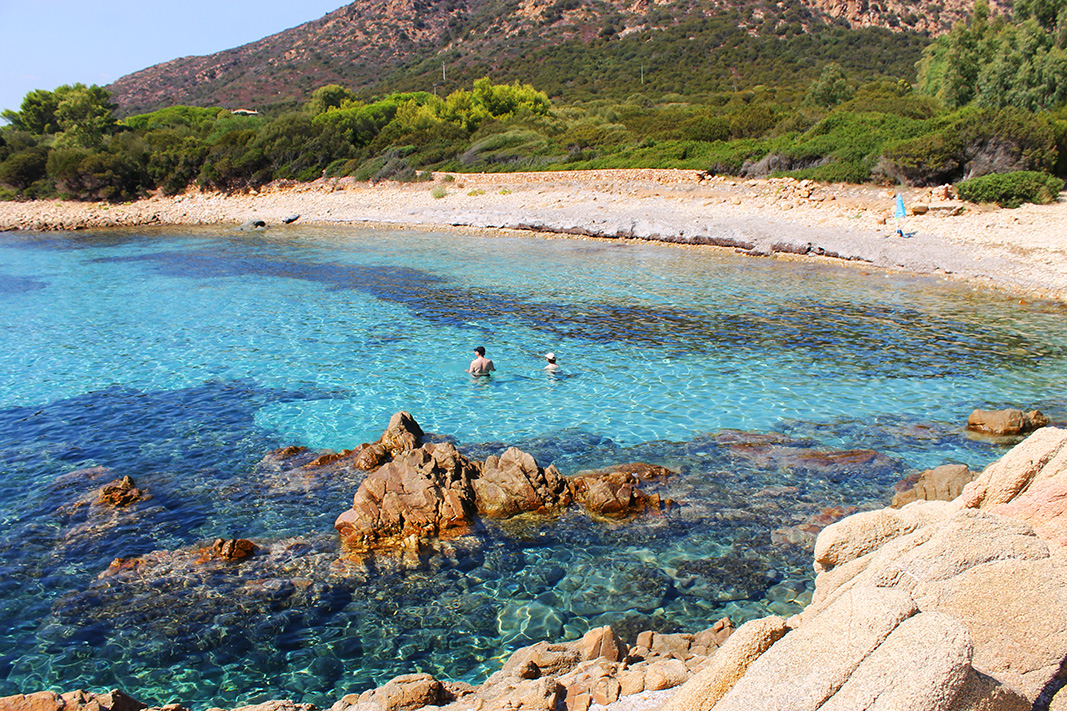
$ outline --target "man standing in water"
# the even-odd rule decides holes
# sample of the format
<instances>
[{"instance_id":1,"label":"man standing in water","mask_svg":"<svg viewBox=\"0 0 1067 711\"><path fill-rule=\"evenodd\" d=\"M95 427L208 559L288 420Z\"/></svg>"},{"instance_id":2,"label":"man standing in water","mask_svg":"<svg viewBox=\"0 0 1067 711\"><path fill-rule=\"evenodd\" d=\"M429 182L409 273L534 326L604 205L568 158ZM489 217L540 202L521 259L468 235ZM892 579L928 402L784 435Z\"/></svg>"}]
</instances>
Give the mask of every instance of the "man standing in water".
<instances>
[{"instance_id":1,"label":"man standing in water","mask_svg":"<svg viewBox=\"0 0 1067 711\"><path fill-rule=\"evenodd\" d=\"M473 349L477 356L471 363L466 372L473 376L489 376L495 369L493 361L485 357L485 349L481 345Z\"/></svg>"}]
</instances>

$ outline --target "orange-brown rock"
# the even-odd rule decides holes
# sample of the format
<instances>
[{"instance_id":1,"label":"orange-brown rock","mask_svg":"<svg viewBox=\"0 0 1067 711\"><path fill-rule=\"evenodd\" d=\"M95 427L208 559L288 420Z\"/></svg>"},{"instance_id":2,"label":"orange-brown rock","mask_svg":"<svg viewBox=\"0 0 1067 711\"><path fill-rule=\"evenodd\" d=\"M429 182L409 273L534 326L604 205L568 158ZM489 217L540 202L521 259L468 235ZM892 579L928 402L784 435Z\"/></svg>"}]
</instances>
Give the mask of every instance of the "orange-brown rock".
<instances>
[{"instance_id":1,"label":"orange-brown rock","mask_svg":"<svg viewBox=\"0 0 1067 711\"><path fill-rule=\"evenodd\" d=\"M368 475L355 494L352 508L341 514L334 523L348 549L404 546L412 537L437 536L466 530L475 512L471 481L478 473L478 467L449 444L427 444L420 448L405 452Z\"/></svg>"},{"instance_id":2,"label":"orange-brown rock","mask_svg":"<svg viewBox=\"0 0 1067 711\"><path fill-rule=\"evenodd\" d=\"M591 513L607 517L622 518L639 514L648 510L659 511L665 504L669 506L672 502L664 502L658 494L648 495L638 487L639 480L634 474L624 470L603 473L582 474L569 479L569 485L574 501Z\"/></svg>"},{"instance_id":3,"label":"orange-brown rock","mask_svg":"<svg viewBox=\"0 0 1067 711\"><path fill-rule=\"evenodd\" d=\"M309 462L306 466L310 468L322 467L330 465L352 456L354 450L350 449L346 449L339 452L330 452L323 454Z\"/></svg>"},{"instance_id":4,"label":"orange-brown rock","mask_svg":"<svg viewBox=\"0 0 1067 711\"><path fill-rule=\"evenodd\" d=\"M105 485L99 490L98 499L99 504L115 507L124 507L147 498L146 494L140 489L136 487L134 480L127 475L118 480Z\"/></svg>"},{"instance_id":5,"label":"orange-brown rock","mask_svg":"<svg viewBox=\"0 0 1067 711\"><path fill-rule=\"evenodd\" d=\"M94 694L80 689L62 694L49 691L44 691L28 694L21 694L0 698L0 711L140 711L148 706L117 689L104 694Z\"/></svg>"},{"instance_id":6,"label":"orange-brown rock","mask_svg":"<svg viewBox=\"0 0 1067 711\"><path fill-rule=\"evenodd\" d=\"M541 468L531 455L512 447L499 456L490 456L485 462L477 479L472 482L477 510L480 514L494 518L504 518L527 512L545 512L568 505L571 501L566 481L554 467Z\"/></svg>"},{"instance_id":7,"label":"orange-brown rock","mask_svg":"<svg viewBox=\"0 0 1067 711\"><path fill-rule=\"evenodd\" d=\"M203 562L209 560L227 560L238 561L251 557L258 547L251 541L246 539L230 539L216 538L210 547L203 549L199 560Z\"/></svg>"},{"instance_id":8,"label":"orange-brown rock","mask_svg":"<svg viewBox=\"0 0 1067 711\"><path fill-rule=\"evenodd\" d=\"M968 429L998 436L1012 436L1024 434L1049 425L1049 418L1037 410L1026 412L1016 409L1010 408L996 411L974 410L968 418Z\"/></svg>"},{"instance_id":9,"label":"orange-brown rock","mask_svg":"<svg viewBox=\"0 0 1067 711\"><path fill-rule=\"evenodd\" d=\"M923 472L917 476L907 478L898 483L892 503L892 508L899 508L916 500L935 501L950 501L961 494L965 486L975 478L976 473L970 471L966 464L947 464Z\"/></svg>"}]
</instances>

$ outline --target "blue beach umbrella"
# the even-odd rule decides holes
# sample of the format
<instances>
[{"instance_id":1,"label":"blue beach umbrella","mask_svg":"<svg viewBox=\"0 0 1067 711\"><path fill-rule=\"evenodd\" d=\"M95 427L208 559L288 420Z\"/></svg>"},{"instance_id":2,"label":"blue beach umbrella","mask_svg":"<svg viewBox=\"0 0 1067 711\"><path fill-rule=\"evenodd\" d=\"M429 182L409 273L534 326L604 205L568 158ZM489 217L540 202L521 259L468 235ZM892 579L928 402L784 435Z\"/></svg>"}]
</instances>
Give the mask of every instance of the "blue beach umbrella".
<instances>
[{"instance_id":1,"label":"blue beach umbrella","mask_svg":"<svg viewBox=\"0 0 1067 711\"><path fill-rule=\"evenodd\" d=\"M894 215L896 219L902 219L906 217L906 212L903 199L902 194L898 193L896 195L896 204L895 211Z\"/></svg>"}]
</instances>

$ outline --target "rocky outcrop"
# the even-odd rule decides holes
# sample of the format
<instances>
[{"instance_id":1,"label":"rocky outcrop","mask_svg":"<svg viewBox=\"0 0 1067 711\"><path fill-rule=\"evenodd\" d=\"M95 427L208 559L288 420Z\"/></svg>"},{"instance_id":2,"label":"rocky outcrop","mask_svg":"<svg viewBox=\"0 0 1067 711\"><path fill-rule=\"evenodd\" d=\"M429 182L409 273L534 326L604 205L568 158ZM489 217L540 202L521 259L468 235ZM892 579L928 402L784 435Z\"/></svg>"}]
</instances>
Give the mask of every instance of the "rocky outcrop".
<instances>
[{"instance_id":1,"label":"rocky outcrop","mask_svg":"<svg viewBox=\"0 0 1067 711\"><path fill-rule=\"evenodd\" d=\"M915 476L902 480L897 486L898 490L893 497L892 508L899 508L914 501L950 501L961 494L964 487L974 479L975 475L965 464L946 464L930 470L926 470Z\"/></svg>"},{"instance_id":2,"label":"rocky outcrop","mask_svg":"<svg viewBox=\"0 0 1067 711\"><path fill-rule=\"evenodd\" d=\"M1058 691L1067 681L1062 668L1067 651L1067 495L1067 431L1045 427L982 472L953 501L916 501L900 508L860 513L828 526L818 538L815 551L817 575L814 598L804 612L788 620L790 630L768 644L760 629L783 630L787 621L770 618L742 627L705 669L684 686L664 710L803 709L826 711L885 708L904 711L1056 708ZM755 654L725 655L734 645L754 650Z\"/></svg>"},{"instance_id":3,"label":"rocky outcrop","mask_svg":"<svg viewBox=\"0 0 1067 711\"><path fill-rule=\"evenodd\" d=\"M968 429L982 433L997 436L1015 436L1027 433L1051 424L1049 418L1037 410L1026 412L1016 409L1004 409L994 411L974 410L968 418Z\"/></svg>"},{"instance_id":4,"label":"rocky outcrop","mask_svg":"<svg viewBox=\"0 0 1067 711\"><path fill-rule=\"evenodd\" d=\"M553 465L543 469L530 454L513 447L482 462L470 460L449 443L422 442L425 434L409 413L400 412L392 417L388 428L378 442L352 451L358 463L369 451L366 463L386 461L368 474L355 493L352 508L342 513L334 523L348 552L354 553L395 548L417 549L425 539L447 537L468 532L477 516L500 520L526 513L548 514L577 501L593 514L622 518L651 510L658 511L674 503L639 489L640 477L649 482L670 474L665 468L640 463L564 478ZM320 455L311 465L323 459Z\"/></svg>"},{"instance_id":5,"label":"rocky outcrop","mask_svg":"<svg viewBox=\"0 0 1067 711\"><path fill-rule=\"evenodd\" d=\"M0 711L140 711L148 706L136 700L119 690L115 690L102 694L96 694L80 690L60 694L50 691L45 691L28 694L21 694L0 698Z\"/></svg>"},{"instance_id":6,"label":"rocky outcrop","mask_svg":"<svg viewBox=\"0 0 1067 711\"><path fill-rule=\"evenodd\" d=\"M472 481L479 473L478 467L464 457L451 445L428 444L418 449L403 453L397 458L374 471L359 487L354 497L353 507L338 516L335 525L346 547L353 550L417 545L420 537L437 537L466 532L476 511Z\"/></svg>"},{"instance_id":7,"label":"rocky outcrop","mask_svg":"<svg viewBox=\"0 0 1067 711\"><path fill-rule=\"evenodd\" d=\"M418 709L436 706L448 711L479 709L483 711L585 711L593 704L607 705L630 694L673 688L685 683L699 669L731 645L733 626L725 617L712 627L697 634L660 634L650 631L642 632L632 646L627 644L608 626L592 629L579 640L565 643L541 642L515 651L498 671L477 687L439 681L427 674L414 674L397 677L381 687L346 696L333 705L331 711L376 711L388 709Z\"/></svg>"}]
</instances>

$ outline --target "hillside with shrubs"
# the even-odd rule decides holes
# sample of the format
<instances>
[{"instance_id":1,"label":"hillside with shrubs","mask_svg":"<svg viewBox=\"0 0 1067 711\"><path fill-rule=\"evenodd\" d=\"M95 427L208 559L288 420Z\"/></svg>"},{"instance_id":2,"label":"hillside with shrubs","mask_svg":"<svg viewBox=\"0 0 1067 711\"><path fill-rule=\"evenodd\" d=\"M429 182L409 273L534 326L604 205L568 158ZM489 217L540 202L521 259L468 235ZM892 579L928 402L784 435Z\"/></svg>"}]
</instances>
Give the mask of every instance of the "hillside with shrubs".
<instances>
[{"instance_id":1,"label":"hillside with shrubs","mask_svg":"<svg viewBox=\"0 0 1067 711\"><path fill-rule=\"evenodd\" d=\"M922 186L973 181L959 191L977 200L1007 204L1055 199L1067 172L1067 0L1050 9L1039 0L1017 1L1014 18L991 17L981 5L974 16L925 48L912 78L862 77L831 61L803 88L763 86L691 96L635 92L625 98L553 101L545 90L521 82L497 83L484 77L446 96L414 91L367 97L335 83L318 88L302 106L246 116L218 107L174 106L118 120L107 90L79 85L31 92L0 133L0 198L18 200L59 197L77 200L130 200L157 190L172 195L193 188L224 191L250 190L277 180L303 181L349 176L362 181L427 179L432 171L475 172L648 167L676 168L748 178L785 175L822 181Z\"/></svg>"}]
</instances>

